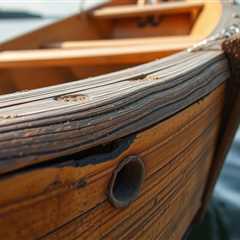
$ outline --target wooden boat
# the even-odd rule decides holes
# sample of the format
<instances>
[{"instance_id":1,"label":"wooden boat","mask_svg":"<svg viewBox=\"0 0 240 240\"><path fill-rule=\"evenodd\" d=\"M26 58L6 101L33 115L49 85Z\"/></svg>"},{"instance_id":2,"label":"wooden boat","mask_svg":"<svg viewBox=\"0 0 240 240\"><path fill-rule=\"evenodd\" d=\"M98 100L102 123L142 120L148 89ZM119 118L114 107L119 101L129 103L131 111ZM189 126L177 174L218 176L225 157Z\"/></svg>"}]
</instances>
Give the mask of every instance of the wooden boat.
<instances>
[{"instance_id":1,"label":"wooden boat","mask_svg":"<svg viewBox=\"0 0 240 240\"><path fill-rule=\"evenodd\" d=\"M0 101L0 188L2 193L0 197L0 239L67 239L181 239L204 211L239 122L240 111L239 90L239 37L238 18L233 16L237 11L237 6L230 2L210 1L173 1L150 3L152 1L115 0L1 44L0 63L1 92Z\"/></svg>"}]
</instances>

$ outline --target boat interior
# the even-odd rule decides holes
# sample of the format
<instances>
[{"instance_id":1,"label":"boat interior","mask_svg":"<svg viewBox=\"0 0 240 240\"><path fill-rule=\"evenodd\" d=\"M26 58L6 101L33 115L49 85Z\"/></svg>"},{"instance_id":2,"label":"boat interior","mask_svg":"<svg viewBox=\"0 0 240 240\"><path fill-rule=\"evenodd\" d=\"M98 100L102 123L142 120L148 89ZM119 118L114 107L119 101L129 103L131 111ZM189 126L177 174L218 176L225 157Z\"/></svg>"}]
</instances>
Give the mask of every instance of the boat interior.
<instances>
[{"instance_id":1,"label":"boat interior","mask_svg":"<svg viewBox=\"0 0 240 240\"><path fill-rule=\"evenodd\" d=\"M92 9L88 10L54 23L42 28L0 44L0 94L12 93L18 91L29 90L68 82L112 72L134 66L165 57L185 49L211 34L219 22L222 11L221 1L195 0L166 1L156 0L113 0Z\"/></svg>"}]
</instances>

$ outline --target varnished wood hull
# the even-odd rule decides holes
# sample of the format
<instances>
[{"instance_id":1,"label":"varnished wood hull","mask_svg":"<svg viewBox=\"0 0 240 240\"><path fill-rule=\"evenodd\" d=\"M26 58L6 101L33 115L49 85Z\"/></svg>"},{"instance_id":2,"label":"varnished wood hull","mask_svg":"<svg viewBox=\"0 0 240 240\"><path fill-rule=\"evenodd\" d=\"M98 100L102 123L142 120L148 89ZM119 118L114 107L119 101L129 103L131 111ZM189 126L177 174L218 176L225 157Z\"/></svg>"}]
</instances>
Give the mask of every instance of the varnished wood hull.
<instances>
[{"instance_id":1,"label":"varnished wood hull","mask_svg":"<svg viewBox=\"0 0 240 240\"><path fill-rule=\"evenodd\" d=\"M226 57L222 51L218 50L210 51L183 52L167 58L125 70L88 79L50 87L0 96L0 189L2 193L0 197L0 239L8 240L23 239L73 240L81 239L181 239L198 214L203 211L227 151L223 145L229 145L237 125L235 106L238 90L228 91L234 87L232 74ZM135 174L134 170L118 179L123 166L127 166L131 159L137 159L143 169L138 180L129 176ZM114 188L119 182L121 187L119 203L115 201L117 195ZM18 48L18 41L12 41L1 47ZM59 81L60 69L54 67L49 69ZM135 186L138 185L133 198L129 199L131 184ZM18 65L16 73L23 71ZM230 94L232 107L228 107ZM35 73L33 68L25 73ZM229 121L234 127L229 129ZM219 153L219 145L223 148ZM65 72L68 77L70 72ZM129 201L123 206L124 201Z\"/></svg>"},{"instance_id":2,"label":"varnished wood hull","mask_svg":"<svg viewBox=\"0 0 240 240\"><path fill-rule=\"evenodd\" d=\"M127 139L123 140L127 146L122 152L109 155L103 162L76 167L66 164L55 163L51 166L45 166L34 169L27 169L15 174L7 175L0 183L0 188L5 189L0 202L2 206L0 224L1 228L0 235L2 239L37 239L41 237L45 239L99 239L103 237L111 239L154 239L158 237L162 239L180 239L200 207L207 178L212 160L220 125L220 118L223 108L223 101L224 85L221 85L212 93L190 107L180 112L171 118ZM138 199L125 209L115 209L107 200L107 192L112 173L119 163L127 157L128 156L137 155L143 160L146 171L145 179ZM79 160L81 165L84 158ZM100 158L100 155L92 158Z\"/></svg>"}]
</instances>

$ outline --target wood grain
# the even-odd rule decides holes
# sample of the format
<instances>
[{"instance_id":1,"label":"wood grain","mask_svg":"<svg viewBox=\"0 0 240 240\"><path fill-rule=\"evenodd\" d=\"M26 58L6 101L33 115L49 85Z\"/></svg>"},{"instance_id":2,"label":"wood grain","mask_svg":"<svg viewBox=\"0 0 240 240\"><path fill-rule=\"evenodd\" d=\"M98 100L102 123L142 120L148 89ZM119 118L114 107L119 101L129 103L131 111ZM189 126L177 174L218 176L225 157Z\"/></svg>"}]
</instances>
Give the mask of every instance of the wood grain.
<instances>
[{"instance_id":1,"label":"wood grain","mask_svg":"<svg viewBox=\"0 0 240 240\"><path fill-rule=\"evenodd\" d=\"M46 239L50 240L101 239L181 239L197 212L202 206L202 200L206 198L205 191L206 182L211 174L211 165L215 164L214 157L220 131L225 95L225 86L230 76L229 67L225 56L221 50L196 52L183 52L167 58L125 70L88 79L50 87L0 96L0 188L3 193L0 197L0 239ZM108 202L107 193L112 174L120 162L130 155L136 155L143 159L146 172L146 177L139 196L127 209L116 209ZM73 53L74 49L45 49L43 50L25 51L12 54L3 53L2 71L6 77L10 73L9 69L14 68L16 79L18 70L31 64L35 67L45 63L44 68L54 65L59 54L62 67L70 64L79 64L76 59L79 52ZM157 46L149 47L144 53L144 47L141 43L128 55L127 51L118 52L117 58L106 45L99 48L99 42L93 42L94 48L98 50L99 58L90 55L87 65L102 64L111 61L113 65L126 64L126 55L130 64L135 64L144 55L151 53L151 58L157 57L153 51ZM56 32L49 36L46 43L39 31L2 45L2 49L23 49L24 44L29 43L29 49L36 48L48 43L79 40L78 34L74 33L79 24L74 29L70 30L67 38ZM83 31L93 24L95 27L86 38L95 39L109 38L117 35L109 30L112 24L104 26L105 21L97 23L90 14L84 14ZM51 26L66 27L78 20L78 15ZM132 28L131 23L125 33L122 25L118 25L118 33L123 37ZM198 20L198 30L202 25L205 12ZM4 86L8 89L14 88L15 81ZM116 42L120 50L124 50L124 43ZM199 31L202 36L211 30L207 26L206 31ZM33 36L39 36L39 40L32 44ZM122 0L121 5L128 3L137 3L132 1ZM46 34L52 28L46 27L42 32ZM195 19L195 9L190 17ZM208 5L207 10L212 9L213 5ZM224 20L229 19L227 15L223 15ZM217 8L217 14L223 9ZM53 83L58 77L52 77ZM231 112L236 118L236 111ZM101 54L104 49L106 57ZM215 26L219 19L212 24ZM233 136L232 129L229 136Z\"/></svg>"},{"instance_id":2,"label":"wood grain","mask_svg":"<svg viewBox=\"0 0 240 240\"><path fill-rule=\"evenodd\" d=\"M30 68L60 66L71 66L78 65L82 66L103 65L116 64L114 65L129 64L135 64L135 65L148 62L149 61L170 55L191 46L191 43L182 43L162 45L155 43L157 44L145 45L137 45L133 48L129 48L129 46L120 46L116 48L108 47L99 48L77 49L51 49L12 51L7 51L0 53L0 69L19 68L26 67Z\"/></svg>"},{"instance_id":3,"label":"wood grain","mask_svg":"<svg viewBox=\"0 0 240 240\"><path fill-rule=\"evenodd\" d=\"M197 37L193 38L190 36L171 36L167 37L162 36L164 37L155 37L141 38L131 39L133 38L123 39L100 40L84 41L69 41L54 43L48 45L45 47L52 48L76 48L80 49L91 48L114 47L128 46L129 48L130 46L143 45L156 44L163 45L167 50L168 46L170 49L175 46L177 50L181 48L184 49L191 46L197 41L199 40Z\"/></svg>"},{"instance_id":4,"label":"wood grain","mask_svg":"<svg viewBox=\"0 0 240 240\"><path fill-rule=\"evenodd\" d=\"M196 1L186 2L182 1L180 2L167 2L158 4L150 5L143 5L145 6L136 5L105 7L96 10L92 13L94 17L95 18L99 19L104 18L115 18L134 17L139 16L141 17L149 15L156 14L160 15L164 14L168 15L169 14L176 14L190 12L194 10L198 10L199 11L201 10L203 6L203 2L201 1Z\"/></svg>"},{"instance_id":5,"label":"wood grain","mask_svg":"<svg viewBox=\"0 0 240 240\"><path fill-rule=\"evenodd\" d=\"M113 213L112 222L118 224L129 216L129 210L137 218L133 211L137 210L138 201L124 211L114 209L106 200L107 187L111 177L111 173L120 161L129 155L138 154L145 161L146 175L146 180L142 188L141 206L145 205L154 194L166 187L171 189L171 181L176 177L182 177L181 171L188 167L193 168L191 162L204 152L207 145L212 151L214 140L218 134L219 121L223 102L214 100L221 98L224 88L222 86L207 98L154 127L136 136L134 142L122 154L105 162L77 167L71 167L71 158L63 163L55 163L56 165L41 167L41 166L7 175L0 180L0 189L6 189L5 195L1 197L0 222L1 230L0 234L1 238L13 239L20 236L24 239L38 238L57 228L64 225L63 235L74 227L72 234L76 236L91 233L90 239L93 235L93 229L96 224L107 221L104 225L98 228L95 232L97 238L111 229L107 220ZM76 219L73 226L64 224ZM84 180L85 184L81 188L78 183ZM14 230L8 231L11 227L14 223ZM23 227L31 224L31 228ZM80 222L82 227L76 227ZM79 163L84 160L79 159ZM19 217L23 221L18 221ZM115 216L116 212L120 214Z\"/></svg>"},{"instance_id":6,"label":"wood grain","mask_svg":"<svg viewBox=\"0 0 240 240\"><path fill-rule=\"evenodd\" d=\"M196 61L197 69L195 68L194 61L190 60L192 70L186 69L186 73L179 65L179 72L174 73L176 77L164 80L164 75L171 72L171 67L161 72L139 79L123 81L112 85L105 82L103 87L95 87L94 81L92 81L94 87L91 90L91 84L86 87L90 90L76 92L77 88L73 94L86 96L86 101L81 102L75 101L65 102L51 98L35 101L30 98L32 102L13 106L5 107L0 111L1 125L0 157L1 173L21 167L48 160L48 159L73 153L79 151L120 138L150 126L170 116L206 95L222 83L228 76L228 72L225 59L217 53L209 53L213 56L211 65L209 61L205 64L204 59L201 67L198 57ZM189 63L182 62L183 67Z\"/></svg>"}]
</instances>

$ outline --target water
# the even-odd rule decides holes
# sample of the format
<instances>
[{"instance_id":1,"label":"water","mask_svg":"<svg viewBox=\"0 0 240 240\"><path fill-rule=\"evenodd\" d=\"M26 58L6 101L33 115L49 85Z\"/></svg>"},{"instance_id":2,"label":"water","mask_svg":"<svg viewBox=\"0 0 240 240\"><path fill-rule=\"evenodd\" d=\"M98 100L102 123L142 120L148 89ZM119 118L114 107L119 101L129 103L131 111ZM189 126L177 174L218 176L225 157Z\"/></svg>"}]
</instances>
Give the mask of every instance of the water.
<instances>
[{"instance_id":1,"label":"water","mask_svg":"<svg viewBox=\"0 0 240 240\"><path fill-rule=\"evenodd\" d=\"M26 19L17 19L8 20L10 19L4 20L0 20L0 42L6 41L19 35L26 32L29 32L35 29L46 25L52 22L58 20L55 18L47 18L45 19L30 19L32 20Z\"/></svg>"},{"instance_id":2,"label":"water","mask_svg":"<svg viewBox=\"0 0 240 240\"><path fill-rule=\"evenodd\" d=\"M240 220L240 163L239 159L240 153L240 131L238 131L234 143L228 156L219 180L217 184L206 216L202 224L195 226L189 238L191 240L236 240L240 240L240 229L238 220ZM14 37L22 33L24 33L45 25L56 20L55 18L45 18L47 19L15 20L0 20L0 42Z\"/></svg>"},{"instance_id":3,"label":"water","mask_svg":"<svg viewBox=\"0 0 240 240\"><path fill-rule=\"evenodd\" d=\"M200 239L209 240L240 240L240 229L239 225L240 215L240 161L240 130L238 130L233 144L228 155L219 179L215 188L214 192L213 197L209 205L208 211L203 222L199 225L195 226L189 238L191 240L196 240Z\"/></svg>"}]
</instances>

